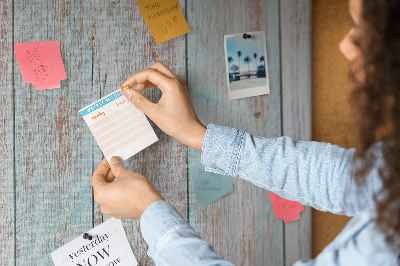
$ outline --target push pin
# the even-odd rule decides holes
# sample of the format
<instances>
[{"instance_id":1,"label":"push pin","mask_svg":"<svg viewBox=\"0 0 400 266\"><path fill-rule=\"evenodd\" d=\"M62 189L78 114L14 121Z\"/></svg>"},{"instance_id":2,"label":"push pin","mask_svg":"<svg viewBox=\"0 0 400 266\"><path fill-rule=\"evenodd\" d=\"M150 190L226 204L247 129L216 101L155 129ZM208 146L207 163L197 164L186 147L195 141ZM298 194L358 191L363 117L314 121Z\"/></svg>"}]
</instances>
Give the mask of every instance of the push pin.
<instances>
[{"instance_id":1,"label":"push pin","mask_svg":"<svg viewBox=\"0 0 400 266\"><path fill-rule=\"evenodd\" d=\"M251 35L249 34L244 33L243 36L244 39L250 39L251 37Z\"/></svg>"},{"instance_id":2,"label":"push pin","mask_svg":"<svg viewBox=\"0 0 400 266\"><path fill-rule=\"evenodd\" d=\"M86 232L83 236L84 239L93 240L91 239L96 238L96 236L93 236L87 233Z\"/></svg>"}]
</instances>

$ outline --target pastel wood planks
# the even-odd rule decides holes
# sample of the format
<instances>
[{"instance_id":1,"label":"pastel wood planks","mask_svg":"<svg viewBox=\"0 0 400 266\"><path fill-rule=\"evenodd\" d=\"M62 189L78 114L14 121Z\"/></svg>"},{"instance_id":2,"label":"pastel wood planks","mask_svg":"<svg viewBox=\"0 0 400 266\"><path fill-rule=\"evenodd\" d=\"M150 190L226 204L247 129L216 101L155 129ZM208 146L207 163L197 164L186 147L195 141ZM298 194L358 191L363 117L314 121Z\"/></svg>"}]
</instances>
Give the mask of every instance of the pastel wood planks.
<instances>
[{"instance_id":1,"label":"pastel wood planks","mask_svg":"<svg viewBox=\"0 0 400 266\"><path fill-rule=\"evenodd\" d=\"M0 82L0 115L0 159L1 163L0 172L0 256L0 265L13 265L15 258L15 210L14 167L14 107L13 74L13 61L14 56L12 39L13 29L13 20L12 5L13 1L9 0L0 1L0 33L2 37L0 39L0 61L3 62L0 66L0 71L1 75Z\"/></svg>"},{"instance_id":2,"label":"pastel wood planks","mask_svg":"<svg viewBox=\"0 0 400 266\"><path fill-rule=\"evenodd\" d=\"M281 111L280 58L279 33L279 1L197 1L188 1L187 11L187 19L193 33L187 35L188 43L188 84L190 95L199 118L205 124L212 123L241 129L258 136L276 137L281 135ZM282 221L275 219L270 200L268 191L262 189L240 179L232 178L233 192L201 209L198 205L192 184L191 177L189 176L189 222L201 236L213 246L217 253L237 265L282 265L284 261L284 229ZM224 56L224 35L228 34L241 33L247 31L265 31L269 66L270 88L270 94L261 96L229 101L226 80ZM200 159L200 153L189 148L189 168Z\"/></svg>"}]
</instances>

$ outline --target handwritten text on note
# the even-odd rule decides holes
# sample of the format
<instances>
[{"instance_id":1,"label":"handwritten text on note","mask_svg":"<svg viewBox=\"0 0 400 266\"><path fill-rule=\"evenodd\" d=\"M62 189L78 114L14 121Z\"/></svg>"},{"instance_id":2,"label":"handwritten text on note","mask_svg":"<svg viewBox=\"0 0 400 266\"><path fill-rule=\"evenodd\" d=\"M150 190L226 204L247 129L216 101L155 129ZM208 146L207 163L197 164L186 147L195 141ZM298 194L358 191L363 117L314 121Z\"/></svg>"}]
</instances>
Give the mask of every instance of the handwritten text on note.
<instances>
[{"instance_id":1,"label":"handwritten text on note","mask_svg":"<svg viewBox=\"0 0 400 266\"><path fill-rule=\"evenodd\" d=\"M60 88L60 81L67 78L64 66L60 52L60 42L56 41L38 41L40 42L17 43L14 45L16 55L23 79L24 83L32 83L35 87L36 90Z\"/></svg>"},{"instance_id":2,"label":"handwritten text on note","mask_svg":"<svg viewBox=\"0 0 400 266\"><path fill-rule=\"evenodd\" d=\"M204 166L199 162L190 165L190 172L193 183L198 201L201 208L216 200L233 191L233 188L231 180L229 176L220 175L210 172L206 172Z\"/></svg>"},{"instance_id":3,"label":"handwritten text on note","mask_svg":"<svg viewBox=\"0 0 400 266\"><path fill-rule=\"evenodd\" d=\"M187 33L191 31L186 21L179 4L178 0L138 0L137 2L141 14L145 22L157 43L160 43L171 39Z\"/></svg>"}]
</instances>

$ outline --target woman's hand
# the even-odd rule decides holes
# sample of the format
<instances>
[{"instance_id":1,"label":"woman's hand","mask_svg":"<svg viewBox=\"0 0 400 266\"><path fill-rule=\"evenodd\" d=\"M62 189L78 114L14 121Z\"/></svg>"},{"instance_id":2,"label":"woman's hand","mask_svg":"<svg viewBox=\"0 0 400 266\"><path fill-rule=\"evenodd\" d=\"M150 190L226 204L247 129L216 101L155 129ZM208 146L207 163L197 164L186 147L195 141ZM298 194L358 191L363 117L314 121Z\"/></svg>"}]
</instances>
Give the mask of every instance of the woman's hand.
<instances>
[{"instance_id":1,"label":"woman's hand","mask_svg":"<svg viewBox=\"0 0 400 266\"><path fill-rule=\"evenodd\" d=\"M135 74L122 84L121 89L123 93L136 107L147 115L157 126L167 134L175 138L186 145L195 149L201 151L206 131L206 127L201 123L197 116L190 99L187 87L183 81L164 65L160 62L157 62L145 70ZM139 92L150 87L157 87L161 90L162 96L158 103L152 103ZM136 85L136 89L129 89Z\"/></svg>"},{"instance_id":2,"label":"woman's hand","mask_svg":"<svg viewBox=\"0 0 400 266\"><path fill-rule=\"evenodd\" d=\"M164 199L147 178L141 175L128 170L124 166L120 158L118 157L111 157L110 166L105 158L100 164L99 164L92 177L92 182L94 193L94 199L100 206L100 210L103 214L112 216L119 219L126 218L139 219L145 210L155 201L164 200ZM112 181L116 178L118 179L114 182Z\"/></svg>"}]
</instances>

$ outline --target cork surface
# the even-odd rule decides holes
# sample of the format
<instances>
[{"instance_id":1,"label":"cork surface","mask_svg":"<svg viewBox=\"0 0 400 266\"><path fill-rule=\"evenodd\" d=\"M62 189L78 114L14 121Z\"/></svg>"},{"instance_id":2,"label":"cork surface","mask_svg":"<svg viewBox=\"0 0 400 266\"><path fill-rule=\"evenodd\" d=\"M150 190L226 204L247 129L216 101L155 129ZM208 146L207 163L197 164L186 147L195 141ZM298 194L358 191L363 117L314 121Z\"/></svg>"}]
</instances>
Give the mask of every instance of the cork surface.
<instances>
[{"instance_id":1,"label":"cork surface","mask_svg":"<svg viewBox=\"0 0 400 266\"><path fill-rule=\"evenodd\" d=\"M352 146L351 141L349 136L350 132L349 127L350 119L349 96L351 89L351 85L348 79L348 73L350 64L341 53L339 49L339 44L342 39L350 29L352 24L351 19L348 13L348 4L346 0L332 1L328 0L313 1L312 14L313 18L312 27L313 44L312 57L313 70L312 81L313 90L312 127L313 140L323 142L327 142L348 148ZM323 249L328 244L332 241L348 222L349 217L332 214L313 210L312 217L312 247L313 245L312 253L313 257L317 256Z\"/></svg>"}]
</instances>

